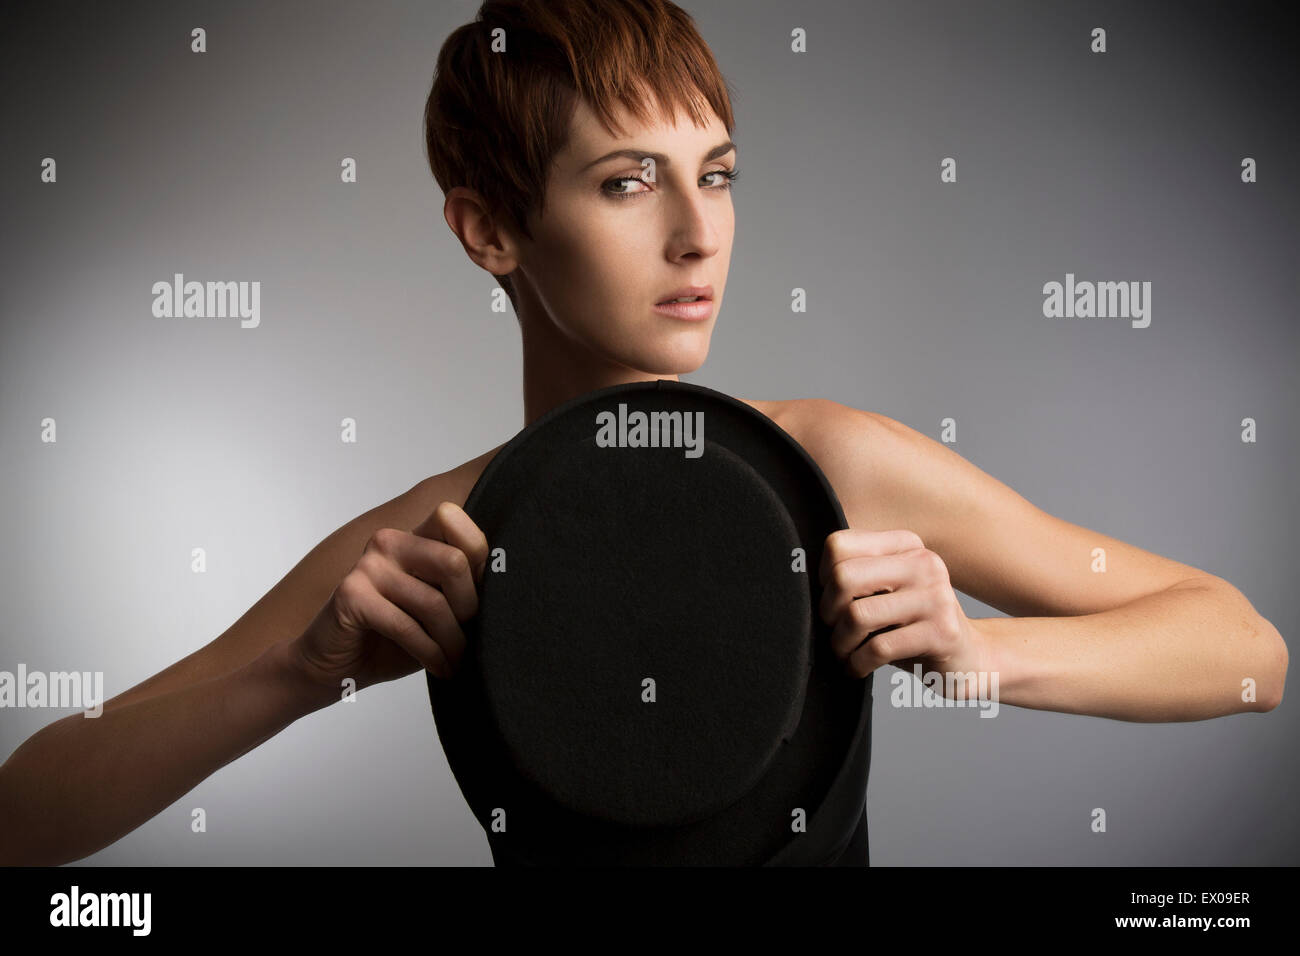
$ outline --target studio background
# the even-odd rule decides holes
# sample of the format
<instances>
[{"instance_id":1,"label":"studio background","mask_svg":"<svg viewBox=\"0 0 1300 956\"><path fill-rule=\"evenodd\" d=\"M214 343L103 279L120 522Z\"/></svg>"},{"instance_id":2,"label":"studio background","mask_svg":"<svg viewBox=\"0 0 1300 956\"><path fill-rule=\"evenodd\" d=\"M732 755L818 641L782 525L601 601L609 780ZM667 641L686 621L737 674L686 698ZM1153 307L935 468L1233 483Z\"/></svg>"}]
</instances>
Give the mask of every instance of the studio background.
<instances>
[{"instance_id":1,"label":"studio background","mask_svg":"<svg viewBox=\"0 0 1300 956\"><path fill-rule=\"evenodd\" d=\"M1297 25L1292 3L685 2L736 94L738 165L735 254L708 362L682 379L751 399L823 397L887 415L938 439L943 418L957 419L957 452L1052 514L1227 578L1291 641L1299 631L1294 571L1297 451ZM440 43L478 10L474 2L36 3L6 7L4 35L0 385L2 670L101 670L111 698L220 635L335 527L506 440L523 426L519 333L513 315L491 312L492 277L471 263L441 217L443 198L425 162L420 121ZM1297 863L1297 709L1289 697L1273 712L1178 724L1142 724L1006 707L991 721L974 710L890 708L890 666L877 673L868 809L872 864L1224 865ZM308 716L211 777L151 821L84 862L92 864L491 864L487 843L445 764L421 672ZM154 318L152 285L179 272L196 281L261 281L261 320ZM1151 321L1044 318L1042 285L1077 280L1151 282ZM67 710L0 710L0 759ZM357 159L358 183L339 182L342 158ZM339 441L342 418L357 419L357 444ZM207 573L190 572L191 548L207 549ZM207 53L190 53L192 27L207 30ZM790 312L792 288L807 289L808 312ZM57 159L58 183L40 182L43 158ZM1091 832L1091 808L1106 808L1108 832ZM44 417L57 419L58 443L39 440ZM790 52L792 29L807 30L807 53ZM207 833L190 832L192 808L205 808ZM944 158L957 160L957 183L939 181ZM1242 158L1257 161L1258 182L1241 182ZM1258 422L1258 442L1240 441L1244 417ZM1090 52L1093 28L1106 29L1107 52ZM1000 613L963 595L970 617Z\"/></svg>"}]
</instances>

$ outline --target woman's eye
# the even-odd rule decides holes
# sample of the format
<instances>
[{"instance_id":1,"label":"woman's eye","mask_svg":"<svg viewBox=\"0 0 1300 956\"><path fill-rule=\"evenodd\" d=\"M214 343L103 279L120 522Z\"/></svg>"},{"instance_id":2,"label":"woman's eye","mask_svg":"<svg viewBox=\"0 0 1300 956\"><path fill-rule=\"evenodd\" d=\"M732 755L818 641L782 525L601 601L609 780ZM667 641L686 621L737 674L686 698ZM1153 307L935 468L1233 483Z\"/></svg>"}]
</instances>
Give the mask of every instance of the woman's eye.
<instances>
[{"instance_id":1,"label":"woman's eye","mask_svg":"<svg viewBox=\"0 0 1300 956\"><path fill-rule=\"evenodd\" d=\"M606 191L613 195L621 198L639 194L635 191L619 190L612 190L608 187L618 184L625 183L638 183L645 185L643 180L638 177L621 177L608 181L605 185Z\"/></svg>"},{"instance_id":2,"label":"woman's eye","mask_svg":"<svg viewBox=\"0 0 1300 956\"><path fill-rule=\"evenodd\" d=\"M716 188L725 189L729 189L734 182L739 178L739 169L723 169L710 172L707 176L718 176L723 177L723 181L716 186Z\"/></svg>"},{"instance_id":3,"label":"woman's eye","mask_svg":"<svg viewBox=\"0 0 1300 956\"><path fill-rule=\"evenodd\" d=\"M625 188L618 188L623 183L646 185L645 181L639 177L620 177L607 181L602 188L607 194L622 199L628 199L642 194L649 190L634 190L629 187ZM712 177L722 177L722 181L713 184L707 188L719 190L729 190L740 174L738 169L723 169L709 172L702 177L702 181Z\"/></svg>"}]
</instances>

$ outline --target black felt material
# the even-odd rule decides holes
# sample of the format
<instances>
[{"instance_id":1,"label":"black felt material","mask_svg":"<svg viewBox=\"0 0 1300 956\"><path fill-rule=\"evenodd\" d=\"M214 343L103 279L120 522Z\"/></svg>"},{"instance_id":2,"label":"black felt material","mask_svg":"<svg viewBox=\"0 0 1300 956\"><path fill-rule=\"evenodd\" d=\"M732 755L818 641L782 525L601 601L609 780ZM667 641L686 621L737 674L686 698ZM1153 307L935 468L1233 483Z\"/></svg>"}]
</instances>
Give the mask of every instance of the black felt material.
<instances>
[{"instance_id":1,"label":"black felt material","mask_svg":"<svg viewBox=\"0 0 1300 956\"><path fill-rule=\"evenodd\" d=\"M791 570L799 535L779 499L755 469L723 446L708 441L698 460L653 448L592 448L594 436L556 450L527 492L514 499L491 544L506 549L508 572L487 576L482 592L479 655L489 709L514 767L558 803L594 818L632 825L675 825L699 820L726 807L754 786L798 721L808 671L811 616L806 573ZM643 699L652 680L653 703Z\"/></svg>"},{"instance_id":2,"label":"black felt material","mask_svg":"<svg viewBox=\"0 0 1300 956\"><path fill-rule=\"evenodd\" d=\"M486 832L497 864L831 864L866 860L864 798L869 761L871 681L848 677L828 650L828 628L816 615L822 542L831 531L847 526L832 489L801 447L761 414L730 397L700 386L662 381L604 388L560 406L522 431L490 462L464 505L495 549L504 548L506 570L485 572L478 616L465 623L468 651L455 679L427 679L438 732L457 782ZM597 447L596 413L625 410L703 412L703 455L690 458L682 447ZM795 807L808 817L807 833L790 832ZM791 570L795 548L805 549L805 570ZM643 701L644 679L654 679L655 702Z\"/></svg>"}]
</instances>

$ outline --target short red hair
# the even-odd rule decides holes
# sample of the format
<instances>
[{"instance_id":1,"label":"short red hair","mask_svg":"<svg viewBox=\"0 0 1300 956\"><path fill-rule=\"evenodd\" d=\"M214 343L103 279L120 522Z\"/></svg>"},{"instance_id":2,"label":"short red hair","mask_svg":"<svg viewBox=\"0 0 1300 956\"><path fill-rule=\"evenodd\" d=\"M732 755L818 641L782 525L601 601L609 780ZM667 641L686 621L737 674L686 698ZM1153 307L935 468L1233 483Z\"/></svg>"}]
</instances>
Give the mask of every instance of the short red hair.
<instances>
[{"instance_id":1,"label":"short red hair","mask_svg":"<svg viewBox=\"0 0 1300 956\"><path fill-rule=\"evenodd\" d=\"M707 123L706 103L730 132L734 129L729 87L689 14L668 0L485 0L473 21L456 29L441 46L424 116L426 147L432 174L445 193L455 186L468 186L482 195L492 209L530 239L526 217L545 208L545 185L552 158L565 146L579 95L584 99L612 136L625 133L614 121L614 105L619 102L640 122L654 121L650 96L661 114L682 108L698 126ZM501 28L505 51L493 52L494 31ZM499 277L512 297L508 277Z\"/></svg>"}]
</instances>

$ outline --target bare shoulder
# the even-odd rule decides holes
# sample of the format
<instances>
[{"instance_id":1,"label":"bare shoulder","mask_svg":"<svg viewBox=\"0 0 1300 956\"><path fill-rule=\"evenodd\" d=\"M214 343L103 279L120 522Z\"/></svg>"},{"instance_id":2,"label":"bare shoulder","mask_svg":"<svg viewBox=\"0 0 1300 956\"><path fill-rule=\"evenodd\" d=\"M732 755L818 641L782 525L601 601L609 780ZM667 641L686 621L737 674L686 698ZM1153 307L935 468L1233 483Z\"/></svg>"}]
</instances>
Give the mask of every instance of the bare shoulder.
<instances>
[{"instance_id":1,"label":"bare shoulder","mask_svg":"<svg viewBox=\"0 0 1300 956\"><path fill-rule=\"evenodd\" d=\"M409 527L415 527L443 501L448 500L462 507L475 483L490 462L506 443L504 443L450 470L424 479L406 493L410 500L402 513L404 517L414 516ZM408 530L407 525L392 525Z\"/></svg>"},{"instance_id":2,"label":"bare shoulder","mask_svg":"<svg viewBox=\"0 0 1300 956\"><path fill-rule=\"evenodd\" d=\"M425 478L402 493L349 520L321 540L293 568L223 633L176 663L104 703L106 711L227 673L250 662L278 642L291 640L304 631L363 552L372 534L385 527L408 531L418 526L446 499L462 506L478 476L504 444L447 471Z\"/></svg>"},{"instance_id":3,"label":"bare shoulder","mask_svg":"<svg viewBox=\"0 0 1300 956\"><path fill-rule=\"evenodd\" d=\"M789 432L791 427L797 429L825 421L828 416L843 418L858 416L877 417L872 413L859 410L830 399L818 398L802 398L779 400L762 400L737 398L742 402L760 412Z\"/></svg>"},{"instance_id":4,"label":"bare shoulder","mask_svg":"<svg viewBox=\"0 0 1300 956\"><path fill-rule=\"evenodd\" d=\"M861 453L874 447L874 442L892 427L902 428L898 423L879 414L851 407L830 399L815 398L766 401L739 399L763 414L789 434L813 456L823 471L834 467L848 457L852 457L855 465L861 465Z\"/></svg>"},{"instance_id":5,"label":"bare shoulder","mask_svg":"<svg viewBox=\"0 0 1300 956\"><path fill-rule=\"evenodd\" d=\"M851 527L878 531L910 526L914 521L905 491L909 484L899 478L918 463L912 450L916 439L925 437L889 417L824 398L801 398L775 401L742 400L764 414L794 438L816 462L835 491Z\"/></svg>"}]
</instances>

